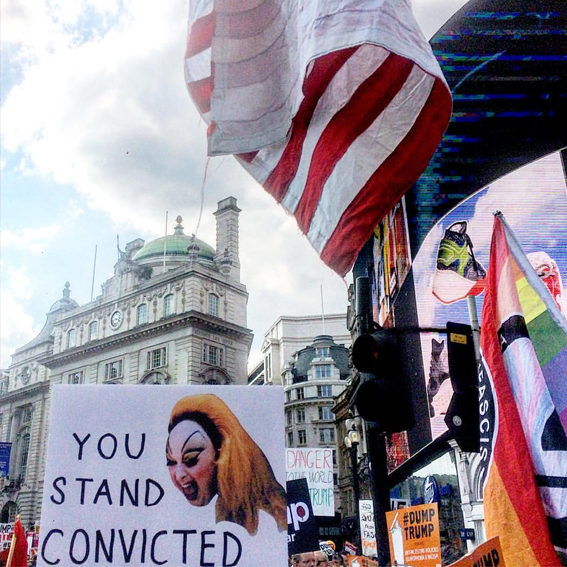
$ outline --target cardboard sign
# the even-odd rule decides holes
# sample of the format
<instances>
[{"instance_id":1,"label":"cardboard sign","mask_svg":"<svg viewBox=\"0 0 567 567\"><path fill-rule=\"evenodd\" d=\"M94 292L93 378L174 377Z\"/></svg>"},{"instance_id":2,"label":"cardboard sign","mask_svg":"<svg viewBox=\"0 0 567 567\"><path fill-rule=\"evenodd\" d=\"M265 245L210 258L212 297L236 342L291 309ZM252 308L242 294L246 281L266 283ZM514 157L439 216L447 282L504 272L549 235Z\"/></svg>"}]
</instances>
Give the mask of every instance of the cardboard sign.
<instances>
[{"instance_id":1,"label":"cardboard sign","mask_svg":"<svg viewBox=\"0 0 567 567\"><path fill-rule=\"evenodd\" d=\"M256 389L234 386L65 386L53 388L43 502L38 565L124 566L129 565L210 565L232 567L261 567L287 564L287 526L284 456L283 391L277 387ZM258 407L262 412L262 419L258 419Z\"/></svg>"},{"instance_id":2,"label":"cardboard sign","mask_svg":"<svg viewBox=\"0 0 567 567\"><path fill-rule=\"evenodd\" d=\"M441 567L440 531L439 529L438 508L436 503L423 505L413 506L392 511L386 513L389 536L389 542L392 565L410 565L414 567Z\"/></svg>"},{"instance_id":3,"label":"cardboard sign","mask_svg":"<svg viewBox=\"0 0 567 567\"><path fill-rule=\"evenodd\" d=\"M318 535L318 531L310 500L308 487L306 478L287 481L287 492L288 502L287 506L288 538L288 554L292 555L316 550L319 545Z\"/></svg>"},{"instance_id":4,"label":"cardboard sign","mask_svg":"<svg viewBox=\"0 0 567 567\"><path fill-rule=\"evenodd\" d=\"M348 555L347 558L349 567L378 567L378 563L366 557L362 556Z\"/></svg>"},{"instance_id":5,"label":"cardboard sign","mask_svg":"<svg viewBox=\"0 0 567 567\"><path fill-rule=\"evenodd\" d=\"M288 448L286 452L286 477L288 481L300 478L306 478L308 483L312 505L315 516L335 516L334 495L333 458L332 449L322 448Z\"/></svg>"},{"instance_id":6,"label":"cardboard sign","mask_svg":"<svg viewBox=\"0 0 567 567\"><path fill-rule=\"evenodd\" d=\"M490 565L492 567L506 567L505 562L498 535L493 538L480 545L472 552L463 557L456 562L451 564L449 567L473 567L486 566Z\"/></svg>"},{"instance_id":7,"label":"cardboard sign","mask_svg":"<svg viewBox=\"0 0 567 567\"><path fill-rule=\"evenodd\" d=\"M371 557L377 556L377 544L375 534L375 528L373 506L372 500L359 500L360 529L362 548L362 553L364 556Z\"/></svg>"}]
</instances>

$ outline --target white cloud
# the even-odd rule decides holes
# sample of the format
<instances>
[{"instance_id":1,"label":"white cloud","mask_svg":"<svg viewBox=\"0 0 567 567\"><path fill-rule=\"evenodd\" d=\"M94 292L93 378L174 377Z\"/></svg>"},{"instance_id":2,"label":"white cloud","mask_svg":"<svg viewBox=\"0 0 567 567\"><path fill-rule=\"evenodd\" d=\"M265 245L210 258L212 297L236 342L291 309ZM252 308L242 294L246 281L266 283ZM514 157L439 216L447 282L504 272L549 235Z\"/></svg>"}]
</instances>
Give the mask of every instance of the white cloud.
<instances>
[{"instance_id":1,"label":"white cloud","mask_svg":"<svg viewBox=\"0 0 567 567\"><path fill-rule=\"evenodd\" d=\"M200 189L205 171L206 131L187 94L183 77L183 56L185 48L187 12L186 1L159 2L144 0L118 2L111 0L62 0L25 3L8 0L2 3L4 41L12 65L19 65L18 84L10 90L2 107L4 150L18 155L23 172L32 172L77 189L91 208L112 219L117 226L135 230L146 240L162 235L165 211L169 211L170 231L176 214L182 214L186 233L194 232L197 223ZM211 160L205 190L205 208L198 236L211 244L215 243L214 211L217 201L229 195L236 196L242 209L241 224L242 281L249 289L249 326L255 331L257 345L263 332L282 314L316 314L320 312L320 284L324 285L325 309L328 313L346 310L347 290L341 279L323 265L304 237L300 235L293 220L229 157ZM464 0L414 0L415 14L430 36ZM46 242L60 234L58 227L50 227L56 232L39 235L39 229L5 233L3 245L25 247L36 252L44 250Z\"/></svg>"},{"instance_id":2,"label":"white cloud","mask_svg":"<svg viewBox=\"0 0 567 567\"><path fill-rule=\"evenodd\" d=\"M14 248L20 250L25 250L37 254L43 253L51 242L61 235L63 229L58 225L50 225L52 226L24 229L14 232L8 230L2 231L1 241L4 249Z\"/></svg>"}]
</instances>

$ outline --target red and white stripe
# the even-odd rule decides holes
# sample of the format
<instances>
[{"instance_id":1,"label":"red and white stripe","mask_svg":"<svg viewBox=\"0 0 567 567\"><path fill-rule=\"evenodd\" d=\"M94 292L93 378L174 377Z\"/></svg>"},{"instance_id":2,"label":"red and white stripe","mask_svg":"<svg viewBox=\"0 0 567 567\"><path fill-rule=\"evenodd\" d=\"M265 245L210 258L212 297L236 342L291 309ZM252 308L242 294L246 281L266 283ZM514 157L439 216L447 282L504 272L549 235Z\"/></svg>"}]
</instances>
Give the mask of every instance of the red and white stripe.
<instances>
[{"instance_id":1,"label":"red and white stripe","mask_svg":"<svg viewBox=\"0 0 567 567\"><path fill-rule=\"evenodd\" d=\"M350 268L356 256L380 220L420 176L432 156L450 119L451 97L432 52L421 33L405 0L201 0L193 3L185 66L186 80L190 94L209 127L209 155L235 154L243 166L296 220L325 263L343 276Z\"/></svg>"}]
</instances>

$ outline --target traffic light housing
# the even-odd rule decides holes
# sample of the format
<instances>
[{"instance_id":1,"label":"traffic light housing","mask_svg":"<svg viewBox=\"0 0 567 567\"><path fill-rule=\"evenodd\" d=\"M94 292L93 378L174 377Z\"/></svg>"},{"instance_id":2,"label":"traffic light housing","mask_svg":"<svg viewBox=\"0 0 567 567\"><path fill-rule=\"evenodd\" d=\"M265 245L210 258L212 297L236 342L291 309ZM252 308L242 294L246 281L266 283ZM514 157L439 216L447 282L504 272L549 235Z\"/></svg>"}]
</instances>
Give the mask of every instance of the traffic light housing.
<instances>
[{"instance_id":1,"label":"traffic light housing","mask_svg":"<svg viewBox=\"0 0 567 567\"><path fill-rule=\"evenodd\" d=\"M461 450L465 452L480 452L478 371L471 327L463 324L447 322L447 341L449 372L453 390L453 395L445 417L445 423L457 442Z\"/></svg>"},{"instance_id":2,"label":"traffic light housing","mask_svg":"<svg viewBox=\"0 0 567 567\"><path fill-rule=\"evenodd\" d=\"M355 404L360 416L366 420L375 422L380 430L385 433L393 433L407 430L414 425L414 420L409 389L407 382L407 372L401 352L400 340L395 331L381 328L372 333L362 333L355 341L352 348L352 358L353 364L360 372L359 384L355 394Z\"/></svg>"}]
</instances>

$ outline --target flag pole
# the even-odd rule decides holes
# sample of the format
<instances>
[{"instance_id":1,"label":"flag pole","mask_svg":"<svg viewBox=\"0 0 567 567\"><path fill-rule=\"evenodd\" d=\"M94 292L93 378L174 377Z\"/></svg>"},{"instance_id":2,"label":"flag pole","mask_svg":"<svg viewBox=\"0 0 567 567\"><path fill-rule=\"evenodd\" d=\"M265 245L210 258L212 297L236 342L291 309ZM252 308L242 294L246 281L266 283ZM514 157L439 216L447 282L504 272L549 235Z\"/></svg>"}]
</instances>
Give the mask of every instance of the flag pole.
<instances>
[{"instance_id":1,"label":"flag pole","mask_svg":"<svg viewBox=\"0 0 567 567\"><path fill-rule=\"evenodd\" d=\"M15 523L14 525L14 531L12 539L10 545L9 554L7 560L6 567L11 567L15 550L16 540L16 536ZM19 513L16 517L16 521L20 519L20 515Z\"/></svg>"},{"instance_id":2,"label":"flag pole","mask_svg":"<svg viewBox=\"0 0 567 567\"><path fill-rule=\"evenodd\" d=\"M163 265L162 269L164 273L165 272L166 260L167 238L168 218L168 211L166 211L165 220L165 233L164 244Z\"/></svg>"},{"instance_id":3,"label":"flag pole","mask_svg":"<svg viewBox=\"0 0 567 567\"><path fill-rule=\"evenodd\" d=\"M475 359L477 366L477 370L481 361L480 352L480 327L478 318L478 314L476 306L476 297L470 294L467 298L467 302L469 315L469 319L471 327L475 357Z\"/></svg>"},{"instance_id":4,"label":"flag pole","mask_svg":"<svg viewBox=\"0 0 567 567\"><path fill-rule=\"evenodd\" d=\"M323 287L324 286L320 285L321 305L322 318L323 334L326 334L325 317L324 305L323 292Z\"/></svg>"}]
</instances>

